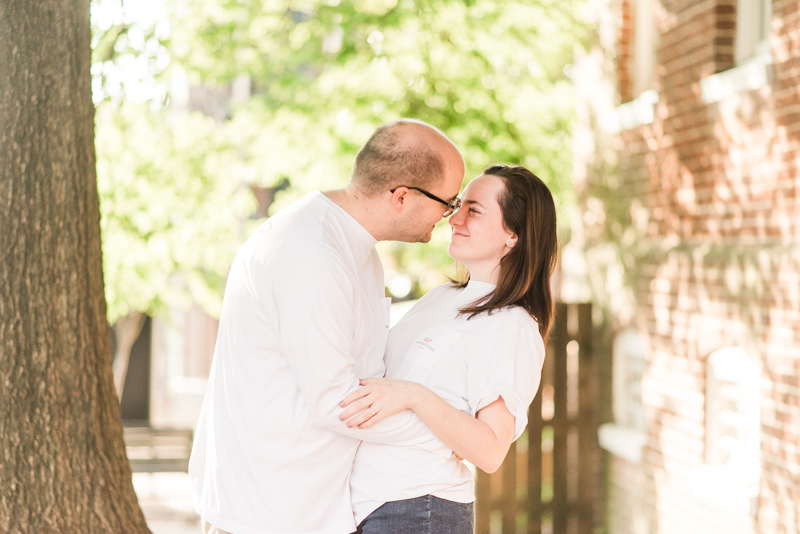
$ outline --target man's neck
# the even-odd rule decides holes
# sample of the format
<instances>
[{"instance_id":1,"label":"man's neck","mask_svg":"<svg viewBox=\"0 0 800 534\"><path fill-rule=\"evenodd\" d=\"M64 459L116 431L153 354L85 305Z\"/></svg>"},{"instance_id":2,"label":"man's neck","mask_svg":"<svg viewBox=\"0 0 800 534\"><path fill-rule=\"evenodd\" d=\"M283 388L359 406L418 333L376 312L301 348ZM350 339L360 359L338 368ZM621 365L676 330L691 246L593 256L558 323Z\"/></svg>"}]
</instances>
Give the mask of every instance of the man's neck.
<instances>
[{"instance_id":1,"label":"man's neck","mask_svg":"<svg viewBox=\"0 0 800 534\"><path fill-rule=\"evenodd\" d=\"M339 206L367 230L375 239L379 241L383 239L383 233L379 224L377 224L377 217L374 211L374 204L368 198L355 188L351 182L343 189L329 190L322 193Z\"/></svg>"}]
</instances>

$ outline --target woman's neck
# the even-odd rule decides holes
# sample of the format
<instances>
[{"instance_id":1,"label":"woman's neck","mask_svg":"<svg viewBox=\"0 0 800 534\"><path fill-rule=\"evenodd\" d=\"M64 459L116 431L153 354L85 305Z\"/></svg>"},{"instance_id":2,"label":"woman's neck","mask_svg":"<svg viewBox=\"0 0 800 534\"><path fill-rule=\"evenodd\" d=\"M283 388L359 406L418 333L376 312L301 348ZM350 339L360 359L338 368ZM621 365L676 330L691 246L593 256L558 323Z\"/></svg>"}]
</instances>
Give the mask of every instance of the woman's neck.
<instances>
[{"instance_id":1,"label":"woman's neck","mask_svg":"<svg viewBox=\"0 0 800 534\"><path fill-rule=\"evenodd\" d=\"M482 263L464 264L468 270L470 275L470 280L488 283L495 285L497 285L499 278L500 267L499 263L492 262L487 264Z\"/></svg>"}]
</instances>

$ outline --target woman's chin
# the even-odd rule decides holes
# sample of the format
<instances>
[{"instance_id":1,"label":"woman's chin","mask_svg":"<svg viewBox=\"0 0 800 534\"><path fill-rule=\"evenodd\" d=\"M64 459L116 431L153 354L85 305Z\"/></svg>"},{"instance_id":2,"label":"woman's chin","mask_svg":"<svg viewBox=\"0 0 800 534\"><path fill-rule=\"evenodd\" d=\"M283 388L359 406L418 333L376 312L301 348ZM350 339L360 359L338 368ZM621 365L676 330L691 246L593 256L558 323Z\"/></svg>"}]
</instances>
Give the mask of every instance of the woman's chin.
<instances>
[{"instance_id":1,"label":"woman's chin","mask_svg":"<svg viewBox=\"0 0 800 534\"><path fill-rule=\"evenodd\" d=\"M448 255L457 261L461 262L460 256L458 253L458 246L456 245L451 241L451 242L448 246L447 251Z\"/></svg>"}]
</instances>

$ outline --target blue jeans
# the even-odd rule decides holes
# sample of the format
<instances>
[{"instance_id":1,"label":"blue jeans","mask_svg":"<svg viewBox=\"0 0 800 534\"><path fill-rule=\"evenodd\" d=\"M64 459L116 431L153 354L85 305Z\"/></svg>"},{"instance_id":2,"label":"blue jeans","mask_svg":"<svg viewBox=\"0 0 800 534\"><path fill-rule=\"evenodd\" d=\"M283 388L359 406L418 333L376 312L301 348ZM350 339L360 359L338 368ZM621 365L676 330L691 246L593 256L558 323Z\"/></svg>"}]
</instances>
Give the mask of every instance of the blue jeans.
<instances>
[{"instance_id":1,"label":"blue jeans","mask_svg":"<svg viewBox=\"0 0 800 534\"><path fill-rule=\"evenodd\" d=\"M406 500L387 502L365 518L359 526L357 534L474 534L474 510L473 503L461 503L450 501L429 495Z\"/></svg>"}]
</instances>

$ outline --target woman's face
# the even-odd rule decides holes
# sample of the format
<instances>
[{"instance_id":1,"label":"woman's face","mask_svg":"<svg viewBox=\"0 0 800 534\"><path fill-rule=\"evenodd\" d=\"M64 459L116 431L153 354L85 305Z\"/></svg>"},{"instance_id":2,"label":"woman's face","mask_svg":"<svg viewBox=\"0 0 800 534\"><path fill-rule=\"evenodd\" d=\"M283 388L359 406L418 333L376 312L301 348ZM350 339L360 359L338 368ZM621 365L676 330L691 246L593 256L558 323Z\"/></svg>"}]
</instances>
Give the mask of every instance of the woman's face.
<instances>
[{"instance_id":1,"label":"woman's face","mask_svg":"<svg viewBox=\"0 0 800 534\"><path fill-rule=\"evenodd\" d=\"M482 175L469 182L462 195L462 208L448 219L452 229L451 242L447 251L453 258L462 263L468 268L472 279L496 283L497 269L503 256L516 244L517 236L504 227L502 213L498 200L504 189L504 184L501 178L493 175Z\"/></svg>"}]
</instances>

